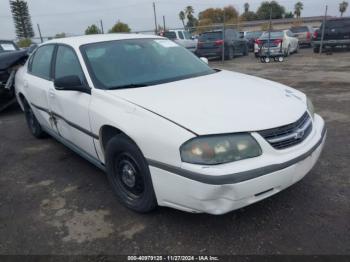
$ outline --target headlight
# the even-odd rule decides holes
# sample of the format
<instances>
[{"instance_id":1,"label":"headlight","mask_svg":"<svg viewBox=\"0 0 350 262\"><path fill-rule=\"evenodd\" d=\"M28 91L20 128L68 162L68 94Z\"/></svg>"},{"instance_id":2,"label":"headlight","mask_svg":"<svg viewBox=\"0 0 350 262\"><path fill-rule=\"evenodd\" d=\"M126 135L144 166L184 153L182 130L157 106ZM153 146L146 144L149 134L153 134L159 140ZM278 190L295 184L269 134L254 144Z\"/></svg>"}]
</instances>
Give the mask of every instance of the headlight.
<instances>
[{"instance_id":1,"label":"headlight","mask_svg":"<svg viewBox=\"0 0 350 262\"><path fill-rule=\"evenodd\" d=\"M183 162L206 165L210 165L221 164L240 160L259 156L262 152L260 146L250 134L244 133L239 133L235 134L221 135L197 137L186 142L180 147L181 158Z\"/></svg>"},{"instance_id":2,"label":"headlight","mask_svg":"<svg viewBox=\"0 0 350 262\"><path fill-rule=\"evenodd\" d=\"M314 108L313 104L309 98L307 98L307 109L310 114L313 119L314 117Z\"/></svg>"}]
</instances>

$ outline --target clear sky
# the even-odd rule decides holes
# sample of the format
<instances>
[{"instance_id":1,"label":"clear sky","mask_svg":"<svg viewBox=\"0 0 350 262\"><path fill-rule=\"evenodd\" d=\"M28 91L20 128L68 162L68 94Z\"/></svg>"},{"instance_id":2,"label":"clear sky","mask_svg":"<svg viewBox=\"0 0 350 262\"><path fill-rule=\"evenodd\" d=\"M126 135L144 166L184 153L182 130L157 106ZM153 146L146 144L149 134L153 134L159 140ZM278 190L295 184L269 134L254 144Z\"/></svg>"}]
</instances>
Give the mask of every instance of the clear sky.
<instances>
[{"instance_id":1,"label":"clear sky","mask_svg":"<svg viewBox=\"0 0 350 262\"><path fill-rule=\"evenodd\" d=\"M118 20L129 24L133 31L142 30L152 30L154 27L152 0L126 0L122 1L118 0L27 0L36 36L38 36L36 25L39 22L43 36L52 36L57 33L64 32L74 35L83 34L87 26L96 23L101 19L103 20L105 31L111 28L114 23ZM255 11L263 0L155 0L158 20L158 24L162 24L162 16L166 16L166 27L181 27L181 22L178 17L178 13L187 5L192 5L197 13L209 7L222 7L228 5L232 5L242 13L244 3L248 1L251 10ZM324 14L326 4L329 8L329 15L339 16L338 5L343 0L301 0L304 4L304 9L301 16L318 16ZM9 4L9 0L0 0L0 39L15 39L15 31L11 15ZM299 0L279 0L278 2L286 7L286 11L293 11L293 6ZM350 17L350 6L344 15Z\"/></svg>"}]
</instances>

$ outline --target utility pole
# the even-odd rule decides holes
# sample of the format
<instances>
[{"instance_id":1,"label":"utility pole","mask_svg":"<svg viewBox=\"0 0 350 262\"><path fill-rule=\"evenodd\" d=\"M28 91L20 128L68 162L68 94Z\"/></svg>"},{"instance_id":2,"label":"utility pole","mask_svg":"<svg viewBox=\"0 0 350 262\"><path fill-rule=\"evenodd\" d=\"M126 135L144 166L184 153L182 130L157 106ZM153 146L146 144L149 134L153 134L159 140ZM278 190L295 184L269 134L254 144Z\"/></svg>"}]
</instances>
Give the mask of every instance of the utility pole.
<instances>
[{"instance_id":1,"label":"utility pole","mask_svg":"<svg viewBox=\"0 0 350 262\"><path fill-rule=\"evenodd\" d=\"M154 17L155 25L155 34L157 34L158 30L157 26L157 22L156 9L155 2L153 2Z\"/></svg>"},{"instance_id":2,"label":"utility pole","mask_svg":"<svg viewBox=\"0 0 350 262\"><path fill-rule=\"evenodd\" d=\"M225 59L225 23L226 17L225 10L224 8L223 17L223 30L222 35L223 39L222 52L222 63L224 63Z\"/></svg>"},{"instance_id":3,"label":"utility pole","mask_svg":"<svg viewBox=\"0 0 350 262\"><path fill-rule=\"evenodd\" d=\"M101 18L100 23L101 29L101 33L104 34L103 22Z\"/></svg>"},{"instance_id":4,"label":"utility pole","mask_svg":"<svg viewBox=\"0 0 350 262\"><path fill-rule=\"evenodd\" d=\"M166 25L165 21L165 17L163 14L163 30L166 31Z\"/></svg>"},{"instance_id":5,"label":"utility pole","mask_svg":"<svg viewBox=\"0 0 350 262\"><path fill-rule=\"evenodd\" d=\"M328 4L327 6L326 4L325 15L323 19L322 30L321 40L319 54L322 54L323 44L324 39L324 35L326 24L326 20L328 8Z\"/></svg>"},{"instance_id":6,"label":"utility pole","mask_svg":"<svg viewBox=\"0 0 350 262\"><path fill-rule=\"evenodd\" d=\"M38 23L37 26L40 38L41 42L42 43L43 43L43 39L41 33L40 27Z\"/></svg>"}]
</instances>

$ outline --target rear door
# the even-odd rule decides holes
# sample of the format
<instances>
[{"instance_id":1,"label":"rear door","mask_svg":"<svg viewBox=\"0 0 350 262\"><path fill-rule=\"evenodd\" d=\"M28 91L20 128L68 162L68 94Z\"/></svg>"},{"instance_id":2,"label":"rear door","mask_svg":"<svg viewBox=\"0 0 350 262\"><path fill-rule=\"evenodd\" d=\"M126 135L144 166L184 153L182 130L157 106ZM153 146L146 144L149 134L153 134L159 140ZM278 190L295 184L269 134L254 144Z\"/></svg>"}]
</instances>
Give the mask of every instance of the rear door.
<instances>
[{"instance_id":1,"label":"rear door","mask_svg":"<svg viewBox=\"0 0 350 262\"><path fill-rule=\"evenodd\" d=\"M26 74L26 78L24 81L24 87L26 91L26 96L40 124L44 127L51 129L52 127L52 118L50 112L48 100L48 92L50 88L53 88L52 72L51 67L52 61L55 45L51 44L47 45L44 45L38 48L29 61L28 66L28 74Z\"/></svg>"}]
</instances>

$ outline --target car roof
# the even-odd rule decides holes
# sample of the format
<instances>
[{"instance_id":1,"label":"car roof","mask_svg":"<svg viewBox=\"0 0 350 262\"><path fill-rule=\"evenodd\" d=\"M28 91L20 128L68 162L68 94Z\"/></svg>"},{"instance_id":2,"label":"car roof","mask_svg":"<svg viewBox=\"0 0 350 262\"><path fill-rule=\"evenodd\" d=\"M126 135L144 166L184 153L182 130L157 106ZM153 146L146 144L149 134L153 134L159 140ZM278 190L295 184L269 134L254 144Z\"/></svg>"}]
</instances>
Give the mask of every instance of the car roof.
<instances>
[{"instance_id":1,"label":"car roof","mask_svg":"<svg viewBox=\"0 0 350 262\"><path fill-rule=\"evenodd\" d=\"M48 41L43 44L43 45L50 44L66 44L77 48L81 46L82 45L94 43L110 41L119 40L140 39L147 39L152 38L163 39L167 39L156 35L136 34L118 33L114 33L112 34L102 34L88 35L71 37L54 39Z\"/></svg>"}]
</instances>

